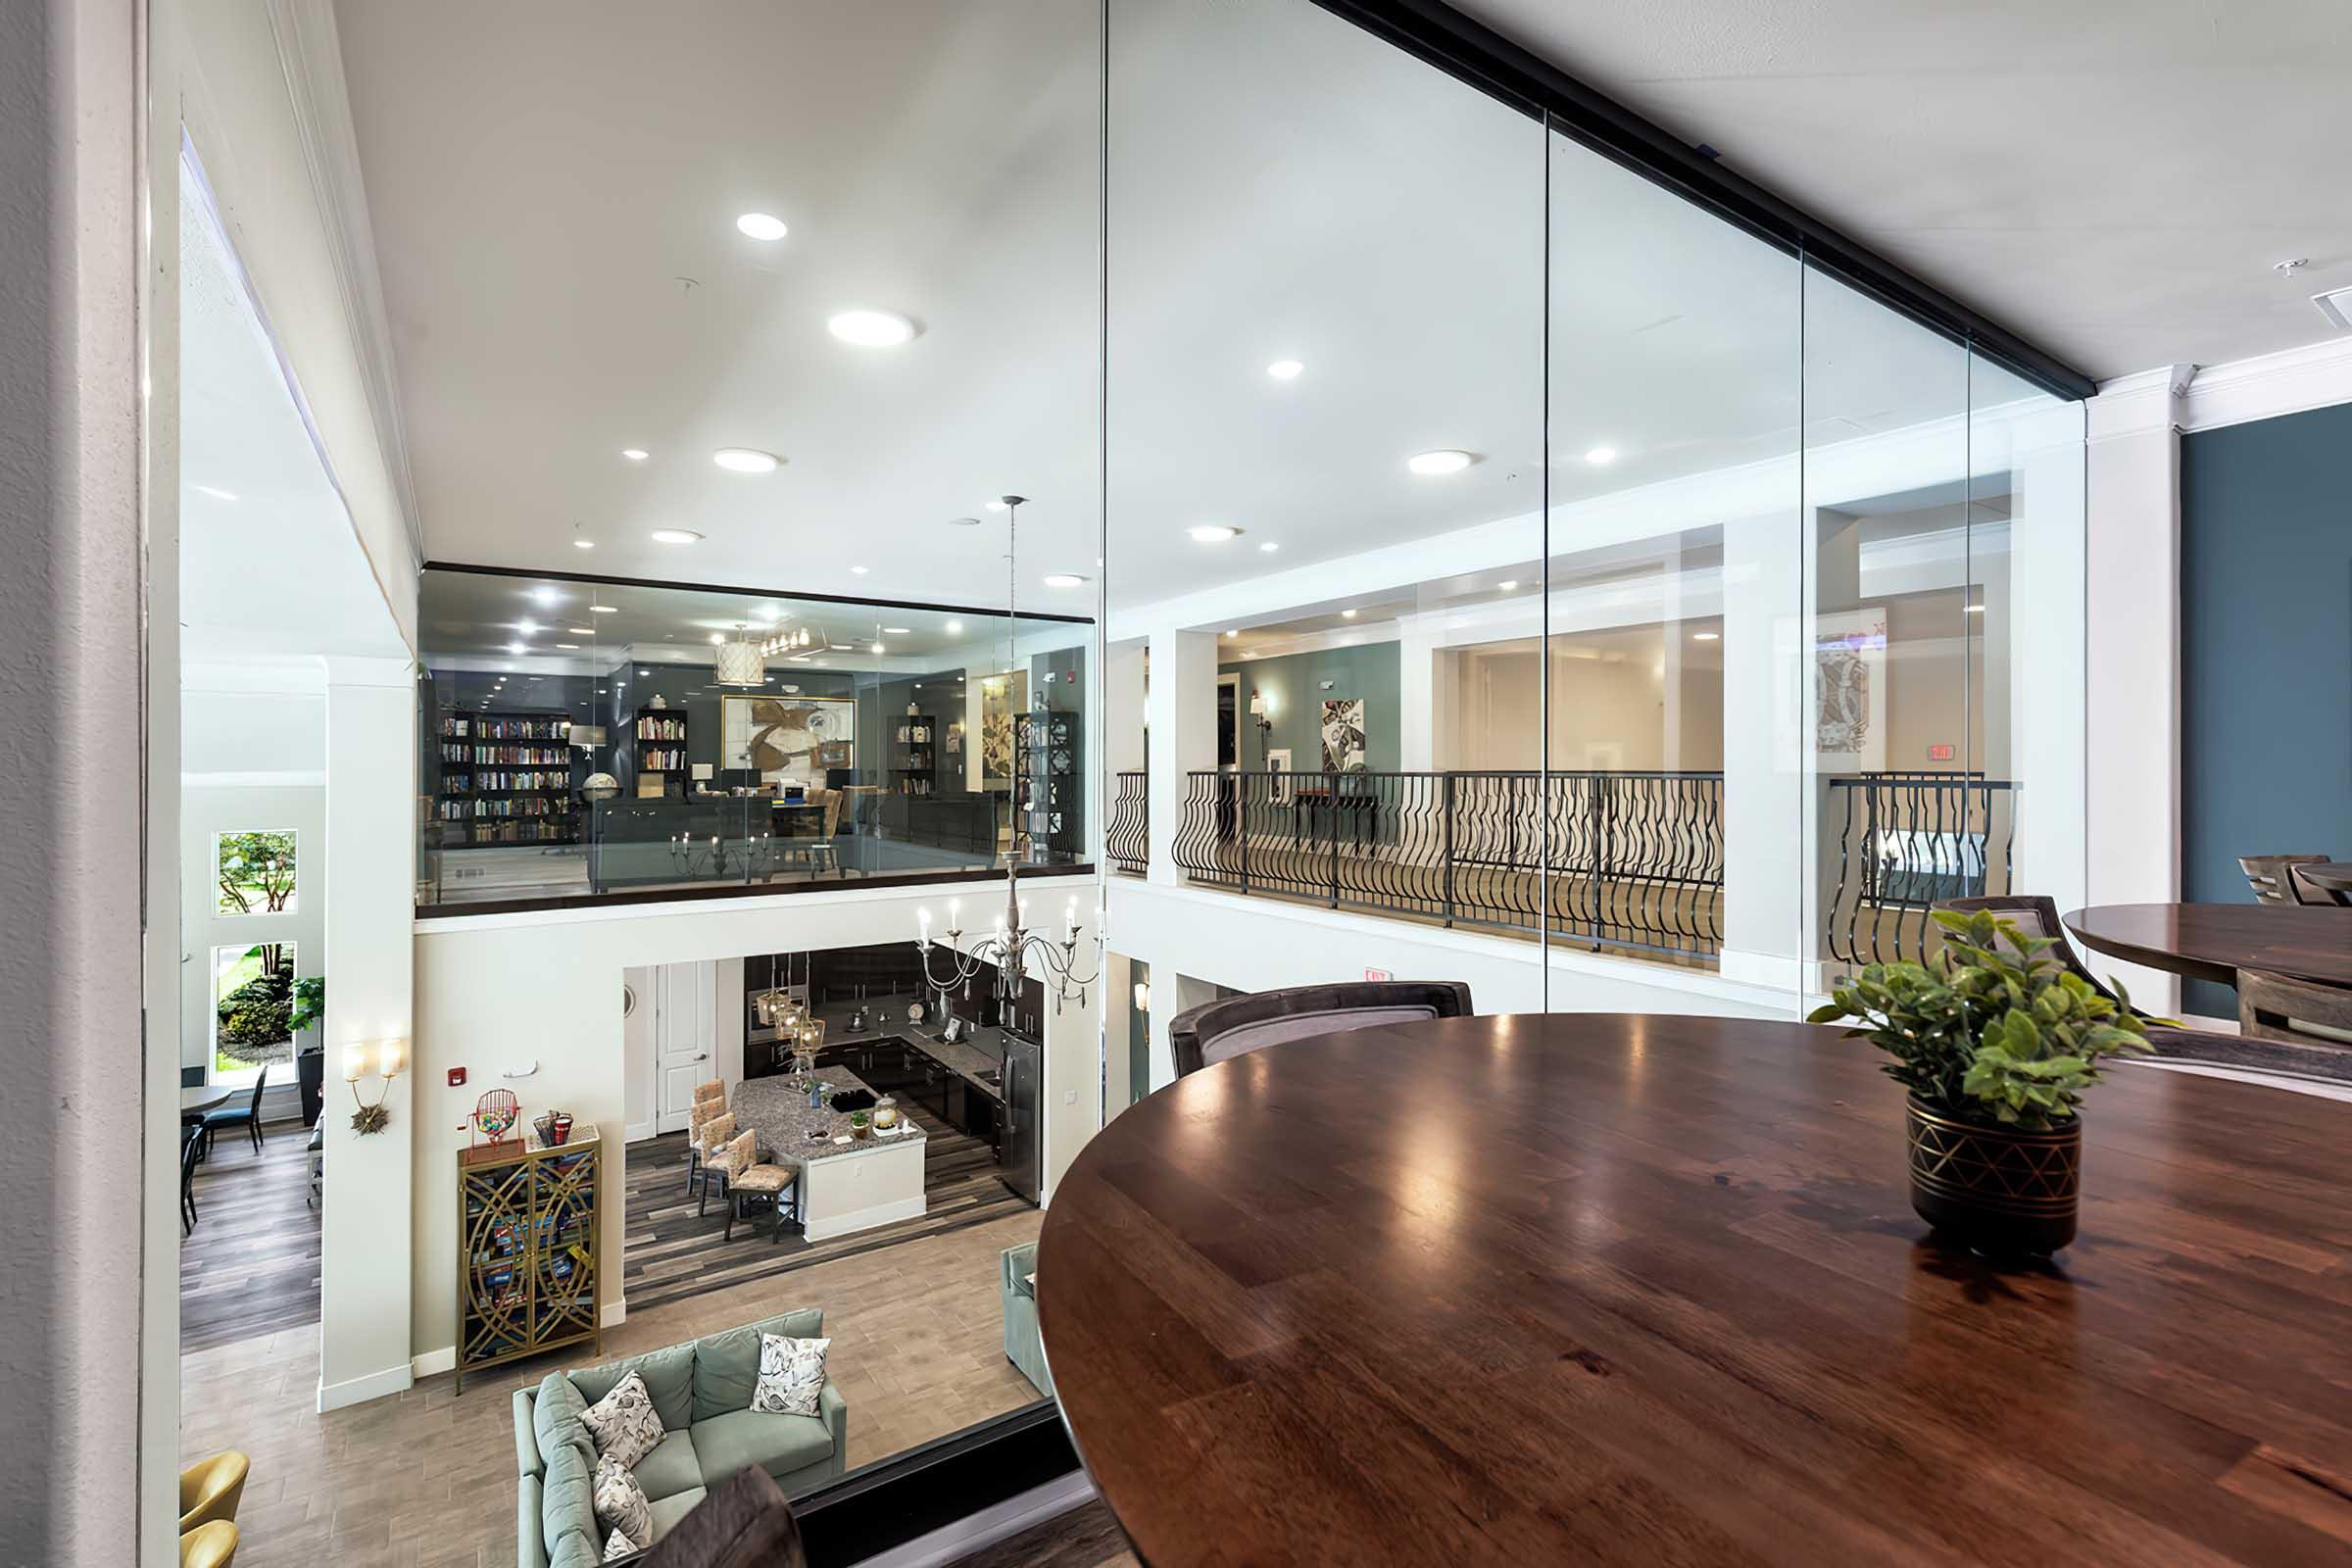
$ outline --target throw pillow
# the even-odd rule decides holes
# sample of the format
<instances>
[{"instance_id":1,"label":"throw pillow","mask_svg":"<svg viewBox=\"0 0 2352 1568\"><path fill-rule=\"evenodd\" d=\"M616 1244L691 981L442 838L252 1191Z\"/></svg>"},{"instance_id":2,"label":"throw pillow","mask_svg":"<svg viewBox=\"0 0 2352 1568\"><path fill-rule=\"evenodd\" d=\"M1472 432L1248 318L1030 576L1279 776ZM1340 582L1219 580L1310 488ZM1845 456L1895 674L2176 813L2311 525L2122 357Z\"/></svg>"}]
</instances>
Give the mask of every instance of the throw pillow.
<instances>
[{"instance_id":1,"label":"throw pillow","mask_svg":"<svg viewBox=\"0 0 2352 1568\"><path fill-rule=\"evenodd\" d=\"M638 1542L649 1542L653 1533L650 1500L631 1471L609 1455L599 1461L595 1479L594 1507L599 1521Z\"/></svg>"},{"instance_id":2,"label":"throw pillow","mask_svg":"<svg viewBox=\"0 0 2352 1568\"><path fill-rule=\"evenodd\" d=\"M602 1561L609 1562L624 1557L642 1548L619 1529L613 1529L609 1537L604 1548Z\"/></svg>"},{"instance_id":3,"label":"throw pillow","mask_svg":"<svg viewBox=\"0 0 2352 1568\"><path fill-rule=\"evenodd\" d=\"M595 1442L598 1458L612 1457L623 1466L631 1468L662 1443L665 1433L641 1376L633 1369L579 1417Z\"/></svg>"},{"instance_id":4,"label":"throw pillow","mask_svg":"<svg viewBox=\"0 0 2352 1568\"><path fill-rule=\"evenodd\" d=\"M750 1409L764 1413L815 1416L825 1379L824 1368L830 1338L805 1339L773 1334L761 1334L759 1382L755 1386Z\"/></svg>"}]
</instances>

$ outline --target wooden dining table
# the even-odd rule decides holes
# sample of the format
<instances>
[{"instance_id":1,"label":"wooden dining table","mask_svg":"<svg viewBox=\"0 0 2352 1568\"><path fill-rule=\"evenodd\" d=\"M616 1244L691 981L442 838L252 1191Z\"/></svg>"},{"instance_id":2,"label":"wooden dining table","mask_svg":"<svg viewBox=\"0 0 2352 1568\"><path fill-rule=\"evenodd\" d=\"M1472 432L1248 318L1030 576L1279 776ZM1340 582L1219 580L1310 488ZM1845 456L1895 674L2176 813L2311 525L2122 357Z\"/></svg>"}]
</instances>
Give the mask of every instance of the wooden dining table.
<instances>
[{"instance_id":1,"label":"wooden dining table","mask_svg":"<svg viewBox=\"0 0 2352 1568\"><path fill-rule=\"evenodd\" d=\"M183 1116L199 1114L220 1106L231 1098L231 1090L214 1085L183 1085L181 1091L181 1112Z\"/></svg>"},{"instance_id":2,"label":"wooden dining table","mask_svg":"<svg viewBox=\"0 0 2352 1568\"><path fill-rule=\"evenodd\" d=\"M2075 910L2062 917L2069 932L2085 947L2110 956L2201 980L2234 987L2239 969L2257 969L2329 985L2352 987L2352 908L2250 904L2187 904L2101 905Z\"/></svg>"},{"instance_id":3,"label":"wooden dining table","mask_svg":"<svg viewBox=\"0 0 2352 1568\"><path fill-rule=\"evenodd\" d=\"M2267 1088L2119 1065L2088 1097L2081 1236L2051 1263L2005 1269L1935 1242L1908 1204L1901 1096L1871 1048L1832 1028L1733 1018L1566 1014L1470 1017L1378 1027L1278 1045L1190 1074L1119 1114L1078 1154L1046 1211L1035 1277L1044 1348L1069 1431L1092 1481L1145 1564L2230 1562L2274 1565L2352 1559L2352 1105Z\"/></svg>"}]
</instances>

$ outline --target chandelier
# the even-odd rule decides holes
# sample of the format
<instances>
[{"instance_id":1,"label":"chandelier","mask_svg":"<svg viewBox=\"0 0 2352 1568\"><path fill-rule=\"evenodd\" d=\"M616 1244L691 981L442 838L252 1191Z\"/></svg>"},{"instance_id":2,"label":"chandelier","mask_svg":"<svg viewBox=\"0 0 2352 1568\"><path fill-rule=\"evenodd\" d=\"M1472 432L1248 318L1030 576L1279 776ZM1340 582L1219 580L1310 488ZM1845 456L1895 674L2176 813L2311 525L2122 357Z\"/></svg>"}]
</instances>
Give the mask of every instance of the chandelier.
<instances>
[{"instance_id":1,"label":"chandelier","mask_svg":"<svg viewBox=\"0 0 2352 1568\"><path fill-rule=\"evenodd\" d=\"M952 991L965 989L984 967L994 966L997 977L994 995L1002 1005L1017 1006L1023 981L1034 973L1049 994L1057 1016L1065 1003L1086 1004L1086 990L1099 976L1076 974L1079 926L1075 896L1069 901L1060 937L1055 939L1028 926L1026 902L1017 895L1017 866L1008 866L1004 908L993 933L964 948L955 901L951 901L945 947L947 971L944 977L935 967L928 907L918 909L917 947L926 983L938 999Z\"/></svg>"},{"instance_id":2,"label":"chandelier","mask_svg":"<svg viewBox=\"0 0 2352 1568\"><path fill-rule=\"evenodd\" d=\"M745 687L760 687L766 680L764 649L746 640L747 625L738 622L736 641L718 645L715 655L715 680L716 684Z\"/></svg>"}]
</instances>

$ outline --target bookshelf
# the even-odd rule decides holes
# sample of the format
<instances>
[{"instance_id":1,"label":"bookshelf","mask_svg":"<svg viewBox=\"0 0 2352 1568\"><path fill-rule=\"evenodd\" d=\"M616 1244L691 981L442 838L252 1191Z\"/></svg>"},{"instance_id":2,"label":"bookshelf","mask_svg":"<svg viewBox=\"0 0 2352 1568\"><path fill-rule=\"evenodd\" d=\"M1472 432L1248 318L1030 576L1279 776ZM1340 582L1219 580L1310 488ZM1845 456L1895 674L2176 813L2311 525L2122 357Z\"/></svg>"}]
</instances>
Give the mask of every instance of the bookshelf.
<instances>
[{"instance_id":1,"label":"bookshelf","mask_svg":"<svg viewBox=\"0 0 2352 1568\"><path fill-rule=\"evenodd\" d=\"M940 730L935 715L907 714L894 720L888 771L891 788L898 794L907 796L929 796L935 793L937 773L937 738Z\"/></svg>"},{"instance_id":2,"label":"bookshelf","mask_svg":"<svg viewBox=\"0 0 2352 1568\"><path fill-rule=\"evenodd\" d=\"M462 1392L465 1372L588 1340L601 1355L601 1316L597 1303L599 1142L593 1126L578 1126L563 1145L544 1145L535 1134L458 1151L459 1220L457 1389Z\"/></svg>"},{"instance_id":3,"label":"bookshelf","mask_svg":"<svg viewBox=\"0 0 2352 1568\"><path fill-rule=\"evenodd\" d=\"M521 844L569 844L577 841L570 714L564 710L528 710L510 713L442 713L437 724L438 775L433 808L436 820L461 835L451 848Z\"/></svg>"},{"instance_id":4,"label":"bookshelf","mask_svg":"<svg viewBox=\"0 0 2352 1568\"><path fill-rule=\"evenodd\" d=\"M1041 710L1015 715L1016 769L1013 806L1017 845L1033 853L1040 851L1076 858L1084 851L1080 806L1083 726L1079 714L1055 710Z\"/></svg>"},{"instance_id":5,"label":"bookshelf","mask_svg":"<svg viewBox=\"0 0 2352 1568\"><path fill-rule=\"evenodd\" d=\"M640 709L632 718L630 733L635 749L636 795L643 799L647 794L643 781L652 776L662 782L658 794L670 795L670 780L680 781L677 793L685 793L685 781L690 778L689 752L689 719L683 709Z\"/></svg>"}]
</instances>

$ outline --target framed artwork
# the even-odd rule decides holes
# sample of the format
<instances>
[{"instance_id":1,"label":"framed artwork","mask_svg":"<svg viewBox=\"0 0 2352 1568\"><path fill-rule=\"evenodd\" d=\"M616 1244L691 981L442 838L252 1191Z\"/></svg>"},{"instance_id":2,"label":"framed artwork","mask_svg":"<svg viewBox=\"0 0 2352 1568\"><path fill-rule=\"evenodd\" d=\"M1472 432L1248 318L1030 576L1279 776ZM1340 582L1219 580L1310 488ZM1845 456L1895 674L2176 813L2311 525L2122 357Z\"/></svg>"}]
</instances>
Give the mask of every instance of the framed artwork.
<instances>
[{"instance_id":1,"label":"framed artwork","mask_svg":"<svg viewBox=\"0 0 2352 1568\"><path fill-rule=\"evenodd\" d=\"M1322 703L1321 736L1322 769L1326 772L1363 771L1368 767L1365 729L1365 705L1362 699L1327 700Z\"/></svg>"},{"instance_id":2,"label":"framed artwork","mask_svg":"<svg viewBox=\"0 0 2352 1568\"><path fill-rule=\"evenodd\" d=\"M982 681L982 724L979 744L983 789L1010 789L1015 767L1017 740L1013 716L1026 710L1028 700L1028 683L1025 671L1013 671L985 677Z\"/></svg>"},{"instance_id":3,"label":"framed artwork","mask_svg":"<svg viewBox=\"0 0 2352 1568\"><path fill-rule=\"evenodd\" d=\"M1273 804L1280 806L1290 806L1295 798L1296 780L1291 776L1294 768L1292 749L1285 748L1269 748L1266 754L1267 769L1273 776L1270 788Z\"/></svg>"},{"instance_id":4,"label":"framed artwork","mask_svg":"<svg viewBox=\"0 0 2352 1568\"><path fill-rule=\"evenodd\" d=\"M720 767L756 770L762 782L778 782L790 778L821 782L826 768L855 766L856 706L853 699L747 695L720 697Z\"/></svg>"},{"instance_id":5,"label":"framed artwork","mask_svg":"<svg viewBox=\"0 0 2352 1568\"><path fill-rule=\"evenodd\" d=\"M1816 615L1814 623L1813 659L1813 726L1817 756L1849 760L1841 765L1864 772L1885 770L1886 762L1886 618L1883 608L1867 608L1856 611Z\"/></svg>"}]
</instances>

